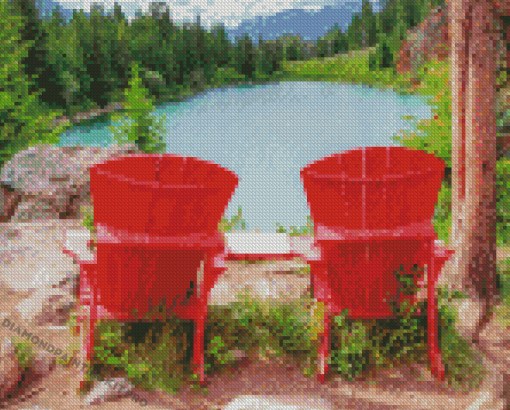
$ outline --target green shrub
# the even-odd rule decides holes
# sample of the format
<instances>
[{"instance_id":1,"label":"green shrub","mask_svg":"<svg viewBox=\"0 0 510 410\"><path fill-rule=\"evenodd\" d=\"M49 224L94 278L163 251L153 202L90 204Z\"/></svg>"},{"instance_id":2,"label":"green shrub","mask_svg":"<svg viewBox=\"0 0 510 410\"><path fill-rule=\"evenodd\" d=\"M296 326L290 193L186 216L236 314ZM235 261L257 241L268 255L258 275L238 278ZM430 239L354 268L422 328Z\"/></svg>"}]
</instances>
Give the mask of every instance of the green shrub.
<instances>
[{"instance_id":1,"label":"green shrub","mask_svg":"<svg viewBox=\"0 0 510 410\"><path fill-rule=\"evenodd\" d=\"M439 191L438 200L435 208L435 212L433 220L433 224L439 240L444 240L447 244L449 240L449 235L451 228L451 222L452 196L452 192L451 188L447 182L443 180L441 190Z\"/></svg>"},{"instance_id":2,"label":"green shrub","mask_svg":"<svg viewBox=\"0 0 510 410\"><path fill-rule=\"evenodd\" d=\"M242 230L242 231L246 230L246 224L242 216L242 207L238 207L238 213L229 221L228 219L222 218L218 226L218 231L221 233L235 232L237 230Z\"/></svg>"},{"instance_id":3,"label":"green shrub","mask_svg":"<svg viewBox=\"0 0 510 410\"><path fill-rule=\"evenodd\" d=\"M288 304L260 303L247 295L239 296L239 301L226 306L210 306L205 333L205 368L208 375L236 365L231 350L239 349L249 352L271 352L279 357L291 357L296 362L304 366L303 373L308 376L314 376L317 363L317 336L322 330L320 326L324 311L319 309L315 320L310 314L310 306L321 306L308 296ZM191 323L166 313L164 307L160 307L164 320L151 325L143 344L136 345L126 337L127 324L121 324L111 321L99 322L97 331L93 371L96 378L119 373L127 377L136 385L149 390L159 387L176 395L183 384L196 379L191 370L192 351L191 347L192 331ZM334 317L331 330L332 342L330 362L332 371L349 380L367 375L366 370L413 362L426 363L427 303L421 302L415 306L410 306L408 300L400 304L392 303L394 318L378 320L355 320L347 317L348 311ZM476 388L483 375L483 369L476 355L454 330L455 314L448 305L452 298L465 297L462 293L450 295L441 290L439 299L440 343L449 384L457 389ZM416 293L415 283L408 274L397 272L403 293Z\"/></svg>"},{"instance_id":4,"label":"green shrub","mask_svg":"<svg viewBox=\"0 0 510 410\"><path fill-rule=\"evenodd\" d=\"M35 355L34 351L30 345L30 343L25 342L27 341L16 342L16 339L12 339L14 340L16 355L20 369L23 371L28 370L33 368Z\"/></svg>"},{"instance_id":5,"label":"green shrub","mask_svg":"<svg viewBox=\"0 0 510 410\"><path fill-rule=\"evenodd\" d=\"M231 67L221 67L216 70L215 75L213 81L214 84L218 84L222 85L234 83L240 81L247 81L244 75L238 73L238 71Z\"/></svg>"},{"instance_id":6,"label":"green shrub","mask_svg":"<svg viewBox=\"0 0 510 410\"><path fill-rule=\"evenodd\" d=\"M92 378L101 379L113 374L121 374L126 377L138 387L151 391L159 387L170 393L177 394L177 390L184 382L186 376L190 377L190 373L186 366L187 359L189 355L189 326L185 327L185 322L172 315L165 316L164 309L160 306L160 311L167 320L153 322L151 328L145 338L145 342L138 345L131 343L127 336L129 327L136 327L138 323L134 322L126 323L120 323L113 321L99 321L96 331L96 339L92 364ZM150 318L150 313L145 316Z\"/></svg>"},{"instance_id":7,"label":"green shrub","mask_svg":"<svg viewBox=\"0 0 510 410\"><path fill-rule=\"evenodd\" d=\"M454 308L449 305L453 298L464 298L468 296L458 292L451 294L444 288L438 287L438 297L439 343L442 357L445 368L446 377L448 384L457 390L468 391L478 388L485 374L481 356L471 348L471 345L461 337L455 329L456 313Z\"/></svg>"},{"instance_id":8,"label":"green shrub","mask_svg":"<svg viewBox=\"0 0 510 410\"><path fill-rule=\"evenodd\" d=\"M83 225L87 228L92 232L94 231L93 218L93 207L82 207L81 211L83 216Z\"/></svg>"},{"instance_id":9,"label":"green shrub","mask_svg":"<svg viewBox=\"0 0 510 410\"><path fill-rule=\"evenodd\" d=\"M344 376L347 380L351 380L357 375L364 371L370 363L370 345L369 333L367 327L363 321L358 320L348 319L346 312L340 316L334 316L331 329L332 337L332 348L330 362L332 371Z\"/></svg>"},{"instance_id":10,"label":"green shrub","mask_svg":"<svg viewBox=\"0 0 510 410\"><path fill-rule=\"evenodd\" d=\"M497 166L497 171L496 182L497 186L496 190L497 224L497 246L504 246L510 244L510 160L503 158L498 161Z\"/></svg>"},{"instance_id":11,"label":"green shrub","mask_svg":"<svg viewBox=\"0 0 510 410\"><path fill-rule=\"evenodd\" d=\"M308 221L306 226L297 227L291 226L290 229L289 235L292 236L304 236L313 235L314 233L314 225L312 220L310 216L307 216L307 221ZM280 223L276 223L277 228L276 233L287 233L288 231Z\"/></svg>"}]
</instances>

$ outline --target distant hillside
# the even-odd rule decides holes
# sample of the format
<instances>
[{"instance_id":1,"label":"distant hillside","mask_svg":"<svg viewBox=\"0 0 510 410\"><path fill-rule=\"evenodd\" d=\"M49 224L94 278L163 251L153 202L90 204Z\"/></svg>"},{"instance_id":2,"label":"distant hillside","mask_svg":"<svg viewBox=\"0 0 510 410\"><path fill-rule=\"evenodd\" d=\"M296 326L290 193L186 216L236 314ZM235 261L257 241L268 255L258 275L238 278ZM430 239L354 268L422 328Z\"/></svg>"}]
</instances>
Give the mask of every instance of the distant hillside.
<instances>
[{"instance_id":1,"label":"distant hillside","mask_svg":"<svg viewBox=\"0 0 510 410\"><path fill-rule=\"evenodd\" d=\"M259 34L261 34L263 40L275 40L281 36L288 34L293 35L299 34L302 40L307 40L314 41L323 36L337 23L344 32L351 22L353 13L357 12L361 12L361 2L351 2L339 7L335 7L327 6L322 9L317 11L298 9L283 11L271 16L258 17L244 21L234 29L226 28L226 31L232 41L246 33L251 37L253 41L258 43Z\"/></svg>"},{"instance_id":2,"label":"distant hillside","mask_svg":"<svg viewBox=\"0 0 510 410\"><path fill-rule=\"evenodd\" d=\"M53 0L35 0L36 7L39 11L39 17L42 19L48 20L52 17L53 10L59 11L62 15L62 19L67 23L72 19L73 11L72 9L68 9L61 6L57 1Z\"/></svg>"},{"instance_id":3,"label":"distant hillside","mask_svg":"<svg viewBox=\"0 0 510 410\"><path fill-rule=\"evenodd\" d=\"M259 16L253 19L244 20L240 25L232 29L225 27L226 32L231 42L247 33L253 41L258 43L259 32L264 40L274 40L286 34L296 35L300 34L301 39L313 41L327 33L337 22L342 31L346 29L351 22L353 12L361 12L361 2L354 1L339 7L327 6L320 10L312 10L296 9L283 11L271 16ZM50 20L53 10L58 10L62 15L63 20L67 23L72 19L73 9L63 7L55 0L36 0L36 6L40 12L40 18ZM85 16L90 16L89 10L84 10ZM104 10L108 13L108 6Z\"/></svg>"}]
</instances>

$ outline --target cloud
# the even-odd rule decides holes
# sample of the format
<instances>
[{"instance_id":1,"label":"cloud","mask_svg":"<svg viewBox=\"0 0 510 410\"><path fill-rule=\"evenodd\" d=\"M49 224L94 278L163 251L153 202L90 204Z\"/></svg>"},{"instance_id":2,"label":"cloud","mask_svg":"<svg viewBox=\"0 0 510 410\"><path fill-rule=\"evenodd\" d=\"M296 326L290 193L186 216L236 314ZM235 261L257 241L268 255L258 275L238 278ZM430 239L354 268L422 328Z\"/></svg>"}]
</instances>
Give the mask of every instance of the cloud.
<instances>
[{"instance_id":1,"label":"cloud","mask_svg":"<svg viewBox=\"0 0 510 410\"><path fill-rule=\"evenodd\" d=\"M320 6L316 6L310 5L312 6L304 6L302 7L304 10L315 11L322 9L322 7Z\"/></svg>"}]
</instances>

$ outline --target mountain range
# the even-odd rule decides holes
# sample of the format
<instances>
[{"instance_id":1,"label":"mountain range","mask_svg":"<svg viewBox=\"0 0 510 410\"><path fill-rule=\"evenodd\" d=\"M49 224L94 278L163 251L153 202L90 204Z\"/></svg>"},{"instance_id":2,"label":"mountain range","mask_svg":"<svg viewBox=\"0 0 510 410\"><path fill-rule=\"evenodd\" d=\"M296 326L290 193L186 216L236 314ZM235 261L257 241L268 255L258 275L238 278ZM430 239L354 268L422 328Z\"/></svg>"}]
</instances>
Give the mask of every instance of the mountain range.
<instances>
[{"instance_id":1,"label":"mountain range","mask_svg":"<svg viewBox=\"0 0 510 410\"><path fill-rule=\"evenodd\" d=\"M341 6L327 6L318 10L297 9L287 10L279 12L272 16L258 16L253 19L245 20L233 29L227 28L225 29L231 40L241 37L245 33L249 35L253 41L258 42L259 34L262 35L263 40L274 40L283 35L300 35L300 39L314 41L318 38L323 36L337 24L344 32L350 24L353 13L361 12L361 2L351 2Z\"/></svg>"},{"instance_id":2,"label":"mountain range","mask_svg":"<svg viewBox=\"0 0 510 410\"><path fill-rule=\"evenodd\" d=\"M225 26L225 30L230 40L234 41L247 33L256 44L261 34L263 40L274 40L284 35L300 35L302 40L313 41L323 36L337 24L344 32L350 24L353 13L361 12L362 2L354 0L343 4L314 9L315 8L291 9L282 11L270 16L259 16L244 20L236 27ZM57 0L35 0L41 18L46 19L51 18L53 10L57 10L61 13L63 20L67 23L72 19L73 9L65 8ZM374 12L378 11L378 4L373 4ZM89 16L91 12L83 10L85 15ZM110 11L105 6L106 12Z\"/></svg>"}]
</instances>

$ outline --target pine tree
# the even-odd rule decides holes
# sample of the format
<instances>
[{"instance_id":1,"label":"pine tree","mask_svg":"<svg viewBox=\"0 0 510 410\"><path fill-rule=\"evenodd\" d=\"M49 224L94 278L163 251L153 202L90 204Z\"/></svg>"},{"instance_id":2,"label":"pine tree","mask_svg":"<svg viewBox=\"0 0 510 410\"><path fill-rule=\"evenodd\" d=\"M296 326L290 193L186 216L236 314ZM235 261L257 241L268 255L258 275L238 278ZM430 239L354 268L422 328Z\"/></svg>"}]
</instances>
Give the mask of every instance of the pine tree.
<instances>
[{"instance_id":1,"label":"pine tree","mask_svg":"<svg viewBox=\"0 0 510 410\"><path fill-rule=\"evenodd\" d=\"M38 131L35 127L37 123L35 119L41 108L37 98L40 94L33 94L30 90L32 84L24 72L20 70L21 62L28 54L28 49L33 45L33 41L23 41L20 33L25 25L25 21L22 16L14 14L9 0L0 0L0 165L9 160L12 155L28 146L31 140L35 139Z\"/></svg>"},{"instance_id":2,"label":"pine tree","mask_svg":"<svg viewBox=\"0 0 510 410\"><path fill-rule=\"evenodd\" d=\"M361 18L359 14L354 14L350 25L348 28L346 33L348 45L348 51L356 50L360 50L362 47L363 30Z\"/></svg>"},{"instance_id":3,"label":"pine tree","mask_svg":"<svg viewBox=\"0 0 510 410\"><path fill-rule=\"evenodd\" d=\"M136 144L139 149L145 152L165 152L165 147L161 134L163 130L161 123L165 117L157 121L149 115L153 109L153 104L148 91L143 86L139 73L139 66L135 62L132 67L132 78L129 89L124 92L123 110L113 116L114 121L121 121L124 125L108 127L113 134L115 139L119 144L123 144L131 142Z\"/></svg>"},{"instance_id":4,"label":"pine tree","mask_svg":"<svg viewBox=\"0 0 510 410\"><path fill-rule=\"evenodd\" d=\"M361 16L362 22L362 48L371 47L376 44L377 40L377 27L376 18L373 12L371 4L368 0L364 0L363 3Z\"/></svg>"},{"instance_id":5,"label":"pine tree","mask_svg":"<svg viewBox=\"0 0 510 410\"><path fill-rule=\"evenodd\" d=\"M25 26L20 29L21 40L26 42L31 40L32 45L28 50L28 55L21 60L25 73L32 81L30 88L30 92L42 91L39 98L51 107L58 108L63 108L65 105L64 88L62 80L49 62L49 51L50 45L48 39L48 33L44 30L43 23L35 4L35 0L11 0L12 11L15 15L24 17L24 22Z\"/></svg>"},{"instance_id":6,"label":"pine tree","mask_svg":"<svg viewBox=\"0 0 510 410\"><path fill-rule=\"evenodd\" d=\"M395 64L394 65L395 60L393 52L388 40L388 36L384 34L381 34L380 41L377 45L375 52L371 53L369 60L369 70L376 71L381 69L394 68Z\"/></svg>"}]
</instances>

